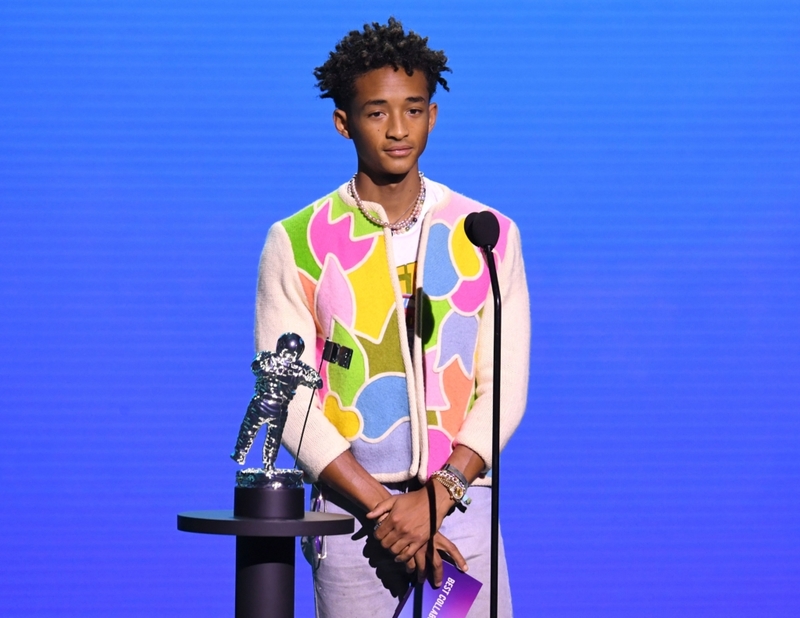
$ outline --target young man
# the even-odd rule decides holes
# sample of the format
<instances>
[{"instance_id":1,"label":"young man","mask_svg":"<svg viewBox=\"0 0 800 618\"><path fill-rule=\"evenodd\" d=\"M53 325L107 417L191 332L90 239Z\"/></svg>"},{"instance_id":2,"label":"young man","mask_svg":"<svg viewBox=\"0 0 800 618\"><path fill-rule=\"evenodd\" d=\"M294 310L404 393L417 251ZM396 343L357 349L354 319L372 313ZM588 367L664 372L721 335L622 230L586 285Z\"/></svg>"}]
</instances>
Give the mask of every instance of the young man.
<instances>
[{"instance_id":1,"label":"young man","mask_svg":"<svg viewBox=\"0 0 800 618\"><path fill-rule=\"evenodd\" d=\"M484 206L423 177L417 166L439 112L431 99L438 84L448 89L442 73L449 70L444 52L428 49L427 41L392 19L385 25L373 24L346 36L315 73L323 97L335 100L334 127L356 146L356 176L331 193L271 228L261 259L256 312L256 349L267 349L285 331L297 332L307 342L304 362L317 367L325 338L355 350L349 371L327 363L322 372L324 384L311 410L299 459L325 511L353 514L358 520L356 535L326 538L314 573L318 617L390 617L414 575L441 584L441 550L485 585L469 616L488 616L490 557L493 310L488 273L481 253L465 238L464 217ZM496 249L504 312L501 442L505 444L520 421L526 405L529 347L529 305L518 228L498 212L501 234ZM291 405L283 443L295 453L306 411L299 397ZM511 603L504 557L501 550L500 614L511 616ZM471 504L461 497L468 485Z\"/></svg>"}]
</instances>

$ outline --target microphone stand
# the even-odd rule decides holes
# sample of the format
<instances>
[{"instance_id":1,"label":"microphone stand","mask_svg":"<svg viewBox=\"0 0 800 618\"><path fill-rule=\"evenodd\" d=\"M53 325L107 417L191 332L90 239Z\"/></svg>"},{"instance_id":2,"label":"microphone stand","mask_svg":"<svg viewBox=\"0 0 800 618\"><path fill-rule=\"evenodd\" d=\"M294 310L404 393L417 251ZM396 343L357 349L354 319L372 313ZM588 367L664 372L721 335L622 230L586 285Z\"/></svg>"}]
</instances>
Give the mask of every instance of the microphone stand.
<instances>
[{"instance_id":1,"label":"microphone stand","mask_svg":"<svg viewBox=\"0 0 800 618\"><path fill-rule=\"evenodd\" d=\"M482 247L489 270L494 304L493 398L492 453L492 505L491 538L490 614L491 618L497 618L498 598L499 526L500 468L500 407L501 363L501 342L502 306L495 262L492 247L487 245Z\"/></svg>"},{"instance_id":2,"label":"microphone stand","mask_svg":"<svg viewBox=\"0 0 800 618\"><path fill-rule=\"evenodd\" d=\"M490 618L497 618L498 606L499 521L500 491L500 407L501 385L501 342L502 304L493 249L499 238L499 222L494 214L489 210L469 214L465 221L465 232L470 241L481 249L484 254L490 277L494 306L493 387L492 457L491 553L490 594Z\"/></svg>"}]
</instances>

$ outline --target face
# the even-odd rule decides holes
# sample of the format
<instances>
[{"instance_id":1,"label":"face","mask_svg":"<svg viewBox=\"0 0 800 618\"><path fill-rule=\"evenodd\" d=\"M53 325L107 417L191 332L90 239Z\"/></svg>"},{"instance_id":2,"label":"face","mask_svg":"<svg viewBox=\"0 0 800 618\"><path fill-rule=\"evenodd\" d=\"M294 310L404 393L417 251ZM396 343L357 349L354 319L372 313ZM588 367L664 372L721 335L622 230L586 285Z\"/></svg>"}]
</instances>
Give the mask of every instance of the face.
<instances>
[{"instance_id":1,"label":"face","mask_svg":"<svg viewBox=\"0 0 800 618\"><path fill-rule=\"evenodd\" d=\"M422 71L415 71L410 77L402 68L396 71L390 66L368 72L355 80L355 96L348 109L334 111L334 124L341 135L354 141L359 161L359 171L363 171L375 180L401 177L416 171L418 159L426 147L428 135L434 126L437 114L436 103L430 103L426 77Z\"/></svg>"}]
</instances>

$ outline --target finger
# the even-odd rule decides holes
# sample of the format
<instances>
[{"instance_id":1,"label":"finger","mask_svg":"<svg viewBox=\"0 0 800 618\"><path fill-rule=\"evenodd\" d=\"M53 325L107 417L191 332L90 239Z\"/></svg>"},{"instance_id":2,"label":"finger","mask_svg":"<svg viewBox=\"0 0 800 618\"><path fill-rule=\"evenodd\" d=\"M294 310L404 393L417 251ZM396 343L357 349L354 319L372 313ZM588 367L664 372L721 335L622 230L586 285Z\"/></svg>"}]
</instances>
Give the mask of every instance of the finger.
<instances>
[{"instance_id":1,"label":"finger","mask_svg":"<svg viewBox=\"0 0 800 618\"><path fill-rule=\"evenodd\" d=\"M411 573L415 572L417 568L417 564L415 559L413 556L412 558L408 560L405 564L405 568L407 573Z\"/></svg>"},{"instance_id":2,"label":"finger","mask_svg":"<svg viewBox=\"0 0 800 618\"><path fill-rule=\"evenodd\" d=\"M392 551L392 547L399 542L400 538L399 534L396 529L393 528L391 521L385 521L375 532L375 538L380 541L383 548ZM391 552L395 555L395 552Z\"/></svg>"},{"instance_id":3,"label":"finger","mask_svg":"<svg viewBox=\"0 0 800 618\"><path fill-rule=\"evenodd\" d=\"M386 519L381 526L379 530L380 534L378 536L384 549L388 549L392 554L396 556L398 551L402 550L408 543L407 539L400 548L399 546L395 552L392 548L402 540L403 536L396 527L396 522L391 517L391 515L385 515Z\"/></svg>"},{"instance_id":4,"label":"finger","mask_svg":"<svg viewBox=\"0 0 800 618\"><path fill-rule=\"evenodd\" d=\"M380 525L375 531L374 536L384 548L391 551L391 547L399 541L398 534L396 530L392 528L391 522L387 522Z\"/></svg>"},{"instance_id":5,"label":"finger","mask_svg":"<svg viewBox=\"0 0 800 618\"><path fill-rule=\"evenodd\" d=\"M397 538L394 544L387 548L395 557L395 562L404 562L416 554L421 545L412 541L411 544L408 539L400 537L402 538Z\"/></svg>"},{"instance_id":6,"label":"finger","mask_svg":"<svg viewBox=\"0 0 800 618\"><path fill-rule=\"evenodd\" d=\"M438 551L434 547L428 556L430 561L431 579L432 583L435 588L439 588L441 586L443 577L443 570L442 559ZM430 546L433 547L434 543L431 543Z\"/></svg>"},{"instance_id":7,"label":"finger","mask_svg":"<svg viewBox=\"0 0 800 618\"><path fill-rule=\"evenodd\" d=\"M378 519L375 523L373 529L373 536L378 539L379 539L389 533L389 529L384 529L381 533L379 530L384 523L388 517L387 513Z\"/></svg>"},{"instance_id":8,"label":"finger","mask_svg":"<svg viewBox=\"0 0 800 618\"><path fill-rule=\"evenodd\" d=\"M366 514L366 517L370 519L376 519L392 510L396 500L396 496L392 496L380 502L373 510Z\"/></svg>"},{"instance_id":9,"label":"finger","mask_svg":"<svg viewBox=\"0 0 800 618\"><path fill-rule=\"evenodd\" d=\"M468 564L459 550L456 545L439 532L435 538L438 548L443 549L453 560L456 565L462 572L466 572L468 569Z\"/></svg>"},{"instance_id":10,"label":"finger","mask_svg":"<svg viewBox=\"0 0 800 618\"><path fill-rule=\"evenodd\" d=\"M421 548L415 555L414 559L413 559L416 565L417 573L417 579L419 583L424 582L426 577L427 563L426 548Z\"/></svg>"}]
</instances>

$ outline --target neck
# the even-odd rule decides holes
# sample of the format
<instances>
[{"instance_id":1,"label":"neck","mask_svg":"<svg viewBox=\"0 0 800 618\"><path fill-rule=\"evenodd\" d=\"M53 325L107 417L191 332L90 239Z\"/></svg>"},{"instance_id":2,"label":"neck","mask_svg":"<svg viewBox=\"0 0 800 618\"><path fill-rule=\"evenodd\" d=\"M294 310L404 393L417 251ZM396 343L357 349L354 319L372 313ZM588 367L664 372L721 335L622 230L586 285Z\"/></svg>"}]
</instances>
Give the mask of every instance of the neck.
<instances>
[{"instance_id":1,"label":"neck","mask_svg":"<svg viewBox=\"0 0 800 618\"><path fill-rule=\"evenodd\" d=\"M361 199L367 201L378 203L383 207L389 221L393 222L404 216L415 203L419 195L421 187L418 169L416 164L413 169L403 175L380 177L376 178L359 168L356 178L356 188Z\"/></svg>"}]
</instances>

